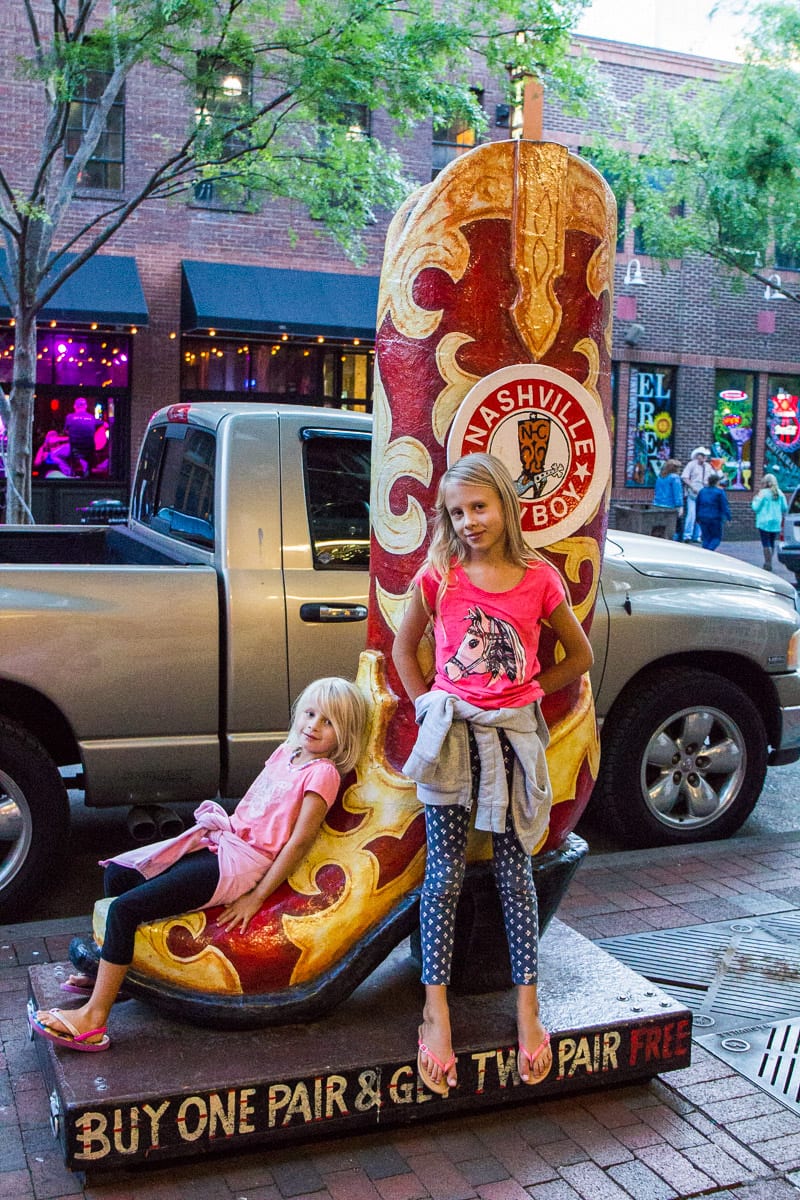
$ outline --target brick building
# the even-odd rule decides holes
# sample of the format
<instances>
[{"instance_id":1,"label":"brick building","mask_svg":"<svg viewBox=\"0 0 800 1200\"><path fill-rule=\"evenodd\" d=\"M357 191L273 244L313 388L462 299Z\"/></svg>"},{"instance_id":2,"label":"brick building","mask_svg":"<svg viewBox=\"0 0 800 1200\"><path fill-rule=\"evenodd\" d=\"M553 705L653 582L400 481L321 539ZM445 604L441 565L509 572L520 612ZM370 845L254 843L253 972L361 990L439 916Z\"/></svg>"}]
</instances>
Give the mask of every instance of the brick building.
<instances>
[{"instance_id":1,"label":"brick building","mask_svg":"<svg viewBox=\"0 0 800 1200\"><path fill-rule=\"evenodd\" d=\"M377 287L388 213L364 233L367 261L357 269L297 206L268 199L251 212L203 184L189 200L149 201L136 212L100 253L64 286L41 316L35 439L34 510L39 520L73 521L76 507L100 497L126 498L138 443L151 413L163 404L195 399L263 399L369 407ZM684 461L695 445L708 444L730 478L735 533L752 532L748 491L765 466L776 467L786 488L800 482L800 425L795 408L800 390L800 307L750 281L737 293L712 262L698 257L661 269L625 222L617 254L614 349L615 446L614 488L617 498L648 499L657 461L671 454ZM169 123L186 123L189 96L152 68L131 75L96 173L73 207L66 232L74 232L95 212L98 200L118 197L145 175L157 134ZM726 67L709 60L582 37L616 95L629 98L654 78L671 87L691 78L716 79ZM383 113L353 112L353 134L375 136L400 149L410 174L422 182L471 141L470 130L420 128L412 139L399 141ZM35 135L31 84L8 78L0 97L0 117L10 133L4 153L12 179L27 161L25 149ZM64 425L78 395L86 398L97 425L97 450L85 460L66 457ZM591 145L592 124L566 116L545 99L542 135L578 151ZM474 78L487 113L489 139L508 137L509 112L497 80ZM13 333L6 318L0 331L0 380L8 381ZM24 51L23 28L11 24L5 54Z\"/></svg>"}]
</instances>

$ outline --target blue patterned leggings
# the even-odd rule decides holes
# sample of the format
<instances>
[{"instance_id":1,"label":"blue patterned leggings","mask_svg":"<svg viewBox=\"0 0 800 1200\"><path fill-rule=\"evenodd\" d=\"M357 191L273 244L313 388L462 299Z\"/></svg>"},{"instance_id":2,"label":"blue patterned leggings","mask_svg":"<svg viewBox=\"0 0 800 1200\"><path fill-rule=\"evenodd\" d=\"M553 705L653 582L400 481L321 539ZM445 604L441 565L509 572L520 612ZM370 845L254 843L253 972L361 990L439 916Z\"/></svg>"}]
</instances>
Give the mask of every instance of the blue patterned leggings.
<instances>
[{"instance_id":1,"label":"blue patterned leggings","mask_svg":"<svg viewBox=\"0 0 800 1200\"><path fill-rule=\"evenodd\" d=\"M469 810L456 805L426 805L425 810L427 845L426 870L421 897L420 918L423 984L449 985L453 947L456 909L465 873ZM514 984L536 984L538 953L538 910L530 857L521 846L509 817L505 834L493 834L494 871L503 910Z\"/></svg>"}]
</instances>

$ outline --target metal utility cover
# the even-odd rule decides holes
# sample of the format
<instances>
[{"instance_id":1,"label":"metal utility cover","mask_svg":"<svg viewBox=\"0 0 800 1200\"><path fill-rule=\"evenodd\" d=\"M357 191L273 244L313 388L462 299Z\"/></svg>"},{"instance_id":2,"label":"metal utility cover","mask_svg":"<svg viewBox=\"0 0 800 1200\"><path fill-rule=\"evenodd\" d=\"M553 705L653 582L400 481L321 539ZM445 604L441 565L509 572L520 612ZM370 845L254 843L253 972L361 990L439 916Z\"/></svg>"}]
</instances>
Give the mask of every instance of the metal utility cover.
<instances>
[{"instance_id":1,"label":"metal utility cover","mask_svg":"<svg viewBox=\"0 0 800 1200\"><path fill-rule=\"evenodd\" d=\"M800 1113L800 911L794 910L759 917L605 939L596 943L624 963L658 985L694 1012L694 1039L795 1112Z\"/></svg>"}]
</instances>

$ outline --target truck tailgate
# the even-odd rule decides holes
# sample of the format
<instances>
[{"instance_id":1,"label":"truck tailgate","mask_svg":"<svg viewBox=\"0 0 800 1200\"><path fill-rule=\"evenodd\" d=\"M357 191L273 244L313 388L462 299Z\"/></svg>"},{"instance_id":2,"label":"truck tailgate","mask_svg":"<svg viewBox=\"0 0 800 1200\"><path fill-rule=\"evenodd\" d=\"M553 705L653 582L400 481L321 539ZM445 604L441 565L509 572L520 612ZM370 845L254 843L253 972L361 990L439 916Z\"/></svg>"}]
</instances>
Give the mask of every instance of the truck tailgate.
<instances>
[{"instance_id":1,"label":"truck tailgate","mask_svg":"<svg viewBox=\"0 0 800 1200\"><path fill-rule=\"evenodd\" d=\"M37 690L68 715L81 750L87 778L87 802L102 805L137 801L140 784L148 799L191 799L216 795L219 775L219 616L216 572L213 567L200 565L164 566L33 566L0 569L1 594L0 653L3 679ZM158 795L154 797L154 776L158 781Z\"/></svg>"}]
</instances>

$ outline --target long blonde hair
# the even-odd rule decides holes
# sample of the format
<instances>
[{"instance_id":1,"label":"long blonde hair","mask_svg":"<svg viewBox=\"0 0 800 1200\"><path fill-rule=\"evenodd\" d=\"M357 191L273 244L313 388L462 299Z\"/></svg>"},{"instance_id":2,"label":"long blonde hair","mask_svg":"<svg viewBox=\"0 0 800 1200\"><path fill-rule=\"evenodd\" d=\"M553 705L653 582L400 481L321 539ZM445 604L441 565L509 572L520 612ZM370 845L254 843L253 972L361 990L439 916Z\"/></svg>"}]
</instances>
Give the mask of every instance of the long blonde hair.
<instances>
[{"instance_id":1,"label":"long blonde hair","mask_svg":"<svg viewBox=\"0 0 800 1200\"><path fill-rule=\"evenodd\" d=\"M769 473L764 475L763 480L763 486L762 490L770 490L774 500L780 499L781 491L776 476L773 474Z\"/></svg>"},{"instance_id":2,"label":"long blonde hair","mask_svg":"<svg viewBox=\"0 0 800 1200\"><path fill-rule=\"evenodd\" d=\"M366 702L362 694L355 684L340 677L324 677L309 684L297 699L292 710L292 722L287 741L292 746L299 745L298 728L303 711L309 705L317 708L330 720L336 739L336 746L329 757L343 777L353 769L361 753L368 715Z\"/></svg>"},{"instance_id":3,"label":"long blonde hair","mask_svg":"<svg viewBox=\"0 0 800 1200\"><path fill-rule=\"evenodd\" d=\"M480 452L462 456L441 477L435 502L431 540L426 561L445 581L454 559L460 564L466 560L466 548L456 534L445 501L446 489L452 484L460 483L487 488L494 492L500 501L504 521L505 553L508 560L522 567L539 560L539 556L526 545L522 533L519 502L510 473L502 461L495 456Z\"/></svg>"}]
</instances>

